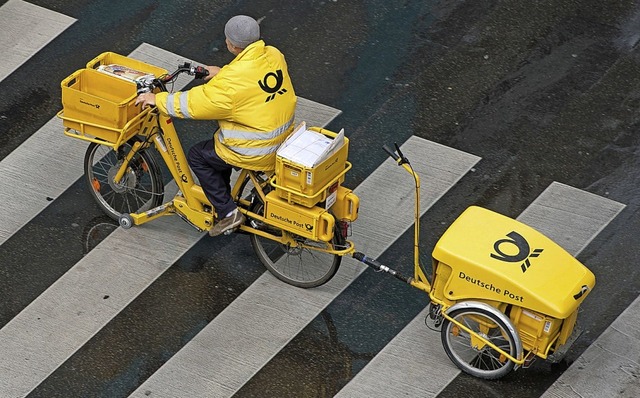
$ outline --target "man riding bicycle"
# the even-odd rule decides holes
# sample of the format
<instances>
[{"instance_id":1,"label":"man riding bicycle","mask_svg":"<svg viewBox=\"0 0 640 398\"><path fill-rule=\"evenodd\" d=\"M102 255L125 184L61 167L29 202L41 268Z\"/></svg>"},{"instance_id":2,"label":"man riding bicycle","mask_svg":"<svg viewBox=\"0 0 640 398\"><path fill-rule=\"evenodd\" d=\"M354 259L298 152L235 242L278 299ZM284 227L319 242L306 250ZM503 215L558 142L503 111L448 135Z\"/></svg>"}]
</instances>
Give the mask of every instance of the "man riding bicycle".
<instances>
[{"instance_id":1,"label":"man riding bicycle","mask_svg":"<svg viewBox=\"0 0 640 398\"><path fill-rule=\"evenodd\" d=\"M216 210L217 221L208 233L213 237L244 224L245 218L231 198L230 178L233 167L262 171L269 171L275 168L276 151L293 129L296 98L284 56L279 50L272 46L267 46L260 38L260 29L256 20L243 14L231 18L224 27L227 49L236 57L224 67L206 66L209 75L206 83L183 92L169 93L145 93L140 95L135 103L144 106L156 106L161 112L173 117L191 119L218 120L219 128L211 139L196 143L188 152L188 162L199 181L207 198Z\"/></svg>"}]
</instances>

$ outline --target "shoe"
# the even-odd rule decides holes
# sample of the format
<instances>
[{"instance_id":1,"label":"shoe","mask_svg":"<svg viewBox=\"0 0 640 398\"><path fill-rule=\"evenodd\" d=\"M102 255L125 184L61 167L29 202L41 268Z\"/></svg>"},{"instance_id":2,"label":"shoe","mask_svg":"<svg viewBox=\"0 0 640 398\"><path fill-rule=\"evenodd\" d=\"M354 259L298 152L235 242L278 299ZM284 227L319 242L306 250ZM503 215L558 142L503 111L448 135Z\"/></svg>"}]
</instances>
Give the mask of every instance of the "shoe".
<instances>
[{"instance_id":1,"label":"shoe","mask_svg":"<svg viewBox=\"0 0 640 398\"><path fill-rule=\"evenodd\" d=\"M231 215L220 220L209 230L209 236L217 236L227 231L234 229L245 222L246 219L244 215L237 210L239 209L235 208Z\"/></svg>"}]
</instances>

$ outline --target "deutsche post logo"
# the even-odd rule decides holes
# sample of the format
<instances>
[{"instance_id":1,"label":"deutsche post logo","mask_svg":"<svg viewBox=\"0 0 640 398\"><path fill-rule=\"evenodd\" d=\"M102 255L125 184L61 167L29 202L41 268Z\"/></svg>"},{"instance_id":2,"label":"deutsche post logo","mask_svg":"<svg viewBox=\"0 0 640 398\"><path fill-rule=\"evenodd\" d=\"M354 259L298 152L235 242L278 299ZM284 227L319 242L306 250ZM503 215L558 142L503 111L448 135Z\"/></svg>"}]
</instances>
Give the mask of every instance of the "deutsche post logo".
<instances>
[{"instance_id":1,"label":"deutsche post logo","mask_svg":"<svg viewBox=\"0 0 640 398\"><path fill-rule=\"evenodd\" d=\"M490 253L491 257L501 261L514 263L523 262L520 266L523 273L531 266L530 258L538 257L543 251L541 248L531 251L530 246L526 239L521 235L514 231L506 234L507 238L498 240L494 244L494 249L495 253ZM507 254L514 252L513 248L517 249L517 253L513 254ZM509 249L505 249L507 253L503 250L506 244Z\"/></svg>"},{"instance_id":2,"label":"deutsche post logo","mask_svg":"<svg viewBox=\"0 0 640 398\"><path fill-rule=\"evenodd\" d=\"M288 91L282 87L283 81L283 75L282 70L278 70L275 72L270 72L265 75L263 79L258 81L260 88L264 91L269 94L264 102L268 102L275 98L276 94L283 94Z\"/></svg>"}]
</instances>

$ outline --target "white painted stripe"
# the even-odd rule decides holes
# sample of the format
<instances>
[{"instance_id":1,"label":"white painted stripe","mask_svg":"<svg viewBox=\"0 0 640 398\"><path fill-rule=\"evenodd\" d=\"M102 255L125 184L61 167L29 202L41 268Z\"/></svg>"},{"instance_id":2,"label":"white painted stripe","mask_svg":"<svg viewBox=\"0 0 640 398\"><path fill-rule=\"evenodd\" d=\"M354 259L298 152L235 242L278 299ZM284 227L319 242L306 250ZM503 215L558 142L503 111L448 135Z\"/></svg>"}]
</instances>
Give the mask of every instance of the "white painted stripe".
<instances>
[{"instance_id":1,"label":"white painted stripe","mask_svg":"<svg viewBox=\"0 0 640 398\"><path fill-rule=\"evenodd\" d=\"M61 194L83 174L83 162L86 145L79 140L71 139L64 136L62 122L54 117L15 150L5 157L0 163L0 203L4 204L0 208L0 244L2 244L40 212L55 198Z\"/></svg>"},{"instance_id":2,"label":"white painted stripe","mask_svg":"<svg viewBox=\"0 0 640 398\"><path fill-rule=\"evenodd\" d=\"M461 371L449 360L443 349L439 333L430 330L424 325L424 320L428 313L426 307L361 371L335 396L339 397L404 396L435 396L451 382ZM517 219L537 229L561 245L569 252L576 256L624 207L622 204L554 181Z\"/></svg>"},{"instance_id":3,"label":"white painted stripe","mask_svg":"<svg viewBox=\"0 0 640 398\"><path fill-rule=\"evenodd\" d=\"M305 290L287 286L266 272L236 299L192 340L133 393L133 397L213 396L218 397L231 396L294 337L365 269L352 258L345 258L337 275L327 284L318 288ZM413 211L397 212L398 208L412 207L413 181L404 171L389 159L362 183L355 191L361 198L360 218L354 223L353 236L357 249L377 257L412 224ZM412 160L413 166L422 178L422 208L424 212L459 180L478 161L478 157L412 136L403 146L403 151Z\"/></svg>"},{"instance_id":4,"label":"white painted stripe","mask_svg":"<svg viewBox=\"0 0 640 398\"><path fill-rule=\"evenodd\" d=\"M0 65L0 82L4 79L77 20L68 16L19 0L9 0L0 9L0 26L2 30L0 37L0 54L2 54L2 61Z\"/></svg>"},{"instance_id":5,"label":"white painted stripe","mask_svg":"<svg viewBox=\"0 0 640 398\"><path fill-rule=\"evenodd\" d=\"M546 398L574 398L578 397L587 398L614 397L640 397L640 383L638 379L640 374L640 330L638 323L640 316L640 296L618 317L556 381L541 397Z\"/></svg>"},{"instance_id":6,"label":"white painted stripe","mask_svg":"<svg viewBox=\"0 0 640 398\"><path fill-rule=\"evenodd\" d=\"M586 398L615 397L640 397L640 329L639 325L640 315L640 297L638 297L585 351L553 384L541 397L546 398L570 398L581 397Z\"/></svg>"},{"instance_id":7,"label":"white painted stripe","mask_svg":"<svg viewBox=\"0 0 640 398\"><path fill-rule=\"evenodd\" d=\"M553 240L561 246L568 252L576 256L614 219L625 206L617 202L558 182L553 182L531 205L520 214L518 220L533 227Z\"/></svg>"},{"instance_id":8,"label":"white painted stripe","mask_svg":"<svg viewBox=\"0 0 640 398\"><path fill-rule=\"evenodd\" d=\"M164 218L147 226L126 231L119 228L97 246L85 257L0 330L0 397L24 397L61 365L170 266L201 236L188 226L174 218Z\"/></svg>"},{"instance_id":9,"label":"white painted stripe","mask_svg":"<svg viewBox=\"0 0 640 398\"><path fill-rule=\"evenodd\" d=\"M19 314L0 330L0 375L0 397L24 396L30 392L103 327L203 236L177 218L167 217L128 231L116 230ZM144 43L130 56L170 70L185 59ZM303 100L305 107L298 114L313 125L323 126L341 112L333 108ZM84 149L64 155L66 168L77 162L81 169ZM61 127L55 136L48 137L53 141L60 140L67 144L75 140L62 135ZM60 193L81 175L82 171L73 179L69 180L64 188L59 188ZM24 169L16 168L17 178L25 173ZM168 198L175 183L166 188ZM47 175L55 172L50 168L46 168ZM14 212L6 216L15 216Z\"/></svg>"}]
</instances>

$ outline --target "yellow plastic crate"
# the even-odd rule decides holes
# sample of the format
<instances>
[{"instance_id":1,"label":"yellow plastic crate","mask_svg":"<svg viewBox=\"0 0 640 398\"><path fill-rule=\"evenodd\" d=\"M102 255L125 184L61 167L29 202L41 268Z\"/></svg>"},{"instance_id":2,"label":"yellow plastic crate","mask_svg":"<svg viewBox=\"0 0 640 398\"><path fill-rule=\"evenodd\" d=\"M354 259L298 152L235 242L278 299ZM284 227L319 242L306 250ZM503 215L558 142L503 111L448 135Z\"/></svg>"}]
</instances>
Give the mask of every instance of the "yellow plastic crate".
<instances>
[{"instance_id":1,"label":"yellow plastic crate","mask_svg":"<svg viewBox=\"0 0 640 398\"><path fill-rule=\"evenodd\" d=\"M135 70L146 73L155 75L157 77L168 73L167 70L147 63L131 58L112 52L104 52L87 63L86 66L89 69L96 69L102 65L108 65L115 64L128 67Z\"/></svg>"},{"instance_id":2,"label":"yellow plastic crate","mask_svg":"<svg viewBox=\"0 0 640 398\"><path fill-rule=\"evenodd\" d=\"M275 174L271 181L271 185L275 187L276 194L290 203L296 203L308 207L312 207L325 200L331 189L335 192L336 184L340 185L344 180L346 172L351 168L351 164L347 161L348 153L349 139L345 136L343 146L332 155L317 166L310 168L293 162L280 156L276 156L276 163ZM309 129L333 138L338 134L325 129L311 127Z\"/></svg>"},{"instance_id":3,"label":"yellow plastic crate","mask_svg":"<svg viewBox=\"0 0 640 398\"><path fill-rule=\"evenodd\" d=\"M136 94L136 83L96 70L101 65L108 65L115 64L158 76L165 74L166 70L114 53L108 52L100 55L89 62L86 69L78 70L61 82L63 110L57 114L63 121L66 135L92 142L97 142L114 147L117 147L136 135L149 109L143 111L140 106L135 106Z\"/></svg>"}]
</instances>

